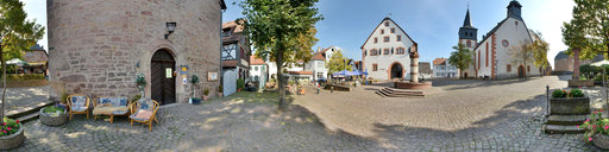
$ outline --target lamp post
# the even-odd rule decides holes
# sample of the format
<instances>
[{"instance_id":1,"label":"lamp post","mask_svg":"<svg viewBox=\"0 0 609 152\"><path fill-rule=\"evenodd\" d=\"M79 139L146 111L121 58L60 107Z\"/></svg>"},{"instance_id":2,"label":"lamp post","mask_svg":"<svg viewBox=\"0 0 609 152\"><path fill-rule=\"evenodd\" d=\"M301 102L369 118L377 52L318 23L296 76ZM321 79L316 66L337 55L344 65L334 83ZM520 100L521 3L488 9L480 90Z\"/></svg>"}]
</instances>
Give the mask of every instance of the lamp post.
<instances>
[{"instance_id":1,"label":"lamp post","mask_svg":"<svg viewBox=\"0 0 609 152\"><path fill-rule=\"evenodd\" d=\"M168 22L167 21L166 26L168 33L163 36L165 37L163 38L168 39L169 35L173 33L174 32L177 25L177 23L175 22Z\"/></svg>"}]
</instances>

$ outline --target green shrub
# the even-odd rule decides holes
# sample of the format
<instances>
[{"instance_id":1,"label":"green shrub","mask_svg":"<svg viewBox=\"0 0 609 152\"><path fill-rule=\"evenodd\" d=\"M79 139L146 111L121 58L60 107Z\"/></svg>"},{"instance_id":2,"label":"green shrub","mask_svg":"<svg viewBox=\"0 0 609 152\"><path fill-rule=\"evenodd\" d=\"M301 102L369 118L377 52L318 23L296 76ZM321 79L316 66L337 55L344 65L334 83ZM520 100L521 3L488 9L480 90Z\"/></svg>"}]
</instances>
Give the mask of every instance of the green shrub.
<instances>
[{"instance_id":1,"label":"green shrub","mask_svg":"<svg viewBox=\"0 0 609 152\"><path fill-rule=\"evenodd\" d=\"M8 74L7 76L7 80L10 81L17 81L34 80L43 80L45 79L44 74Z\"/></svg>"},{"instance_id":2,"label":"green shrub","mask_svg":"<svg viewBox=\"0 0 609 152\"><path fill-rule=\"evenodd\" d=\"M245 88L245 80L241 78L237 79L237 87L238 89L242 89Z\"/></svg>"},{"instance_id":3,"label":"green shrub","mask_svg":"<svg viewBox=\"0 0 609 152\"><path fill-rule=\"evenodd\" d=\"M572 89L569 94L571 95L569 96L576 97L583 97L584 95L583 91L579 89Z\"/></svg>"},{"instance_id":4,"label":"green shrub","mask_svg":"<svg viewBox=\"0 0 609 152\"><path fill-rule=\"evenodd\" d=\"M557 98L562 98L566 97L567 94L565 90L556 90L552 92L552 97Z\"/></svg>"},{"instance_id":5,"label":"green shrub","mask_svg":"<svg viewBox=\"0 0 609 152\"><path fill-rule=\"evenodd\" d=\"M210 90L207 88L205 88L203 92L203 93L205 96L209 95Z\"/></svg>"},{"instance_id":6,"label":"green shrub","mask_svg":"<svg viewBox=\"0 0 609 152\"><path fill-rule=\"evenodd\" d=\"M51 114L57 114L57 112L62 113L64 112L64 108L55 106L47 106L49 107L45 107L43 110L44 113Z\"/></svg>"}]
</instances>

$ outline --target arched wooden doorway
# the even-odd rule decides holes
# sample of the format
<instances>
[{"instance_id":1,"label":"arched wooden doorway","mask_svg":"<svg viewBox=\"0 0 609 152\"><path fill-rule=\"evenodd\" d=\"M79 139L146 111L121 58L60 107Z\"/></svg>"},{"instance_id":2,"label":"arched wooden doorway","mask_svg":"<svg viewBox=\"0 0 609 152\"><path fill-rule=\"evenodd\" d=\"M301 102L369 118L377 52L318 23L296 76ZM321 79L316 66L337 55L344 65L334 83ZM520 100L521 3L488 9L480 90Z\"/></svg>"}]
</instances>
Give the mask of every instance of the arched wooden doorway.
<instances>
[{"instance_id":1,"label":"arched wooden doorway","mask_svg":"<svg viewBox=\"0 0 609 152\"><path fill-rule=\"evenodd\" d=\"M162 104L176 103L176 92L175 77L174 73L175 69L175 61L173 56L168 50L162 49L157 51L156 51L152 57L151 62L151 98L155 100Z\"/></svg>"},{"instance_id":2,"label":"arched wooden doorway","mask_svg":"<svg viewBox=\"0 0 609 152\"><path fill-rule=\"evenodd\" d=\"M522 65L521 64L518 68L518 76L519 78L523 78L526 77L526 70L524 66Z\"/></svg>"},{"instance_id":3,"label":"arched wooden doorway","mask_svg":"<svg viewBox=\"0 0 609 152\"><path fill-rule=\"evenodd\" d=\"M392 79L392 80L397 78L398 79L403 78L403 69L402 65L398 63L395 63L391 65L391 72L390 79Z\"/></svg>"}]
</instances>

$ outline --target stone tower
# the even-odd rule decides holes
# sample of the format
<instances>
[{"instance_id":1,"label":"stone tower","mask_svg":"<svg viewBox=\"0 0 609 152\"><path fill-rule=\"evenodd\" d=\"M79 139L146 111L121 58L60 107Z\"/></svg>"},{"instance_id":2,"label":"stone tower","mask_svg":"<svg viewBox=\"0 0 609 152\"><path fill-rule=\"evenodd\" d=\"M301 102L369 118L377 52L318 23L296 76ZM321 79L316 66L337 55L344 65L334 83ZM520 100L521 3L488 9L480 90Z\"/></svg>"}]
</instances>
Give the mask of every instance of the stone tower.
<instances>
[{"instance_id":1,"label":"stone tower","mask_svg":"<svg viewBox=\"0 0 609 152\"><path fill-rule=\"evenodd\" d=\"M477 42L477 33L478 29L473 26L472 25L469 8L468 8L466 12L466 14L463 25L459 30L459 44L463 45L467 48L472 51L476 48ZM470 66L469 70L461 71L459 73L460 77L470 77L475 76L475 71Z\"/></svg>"},{"instance_id":2,"label":"stone tower","mask_svg":"<svg viewBox=\"0 0 609 152\"><path fill-rule=\"evenodd\" d=\"M219 84L217 80L208 80L208 74L220 73L220 62L222 11L226 6L223 0L159 0L155 1L139 0L107 0L101 1L79 0L47 0L50 80L64 83L66 94L78 93L94 96L114 96L131 97L140 93L135 83L137 73L143 74L147 83L144 91L147 97L151 97L162 104L178 102L184 104L192 95L191 86L198 90L194 93L200 97L202 89L210 89L210 95L215 95ZM199 84L191 85L188 81L192 75L197 75L201 80ZM171 22L176 24L174 32L169 32Z\"/></svg>"}]
</instances>

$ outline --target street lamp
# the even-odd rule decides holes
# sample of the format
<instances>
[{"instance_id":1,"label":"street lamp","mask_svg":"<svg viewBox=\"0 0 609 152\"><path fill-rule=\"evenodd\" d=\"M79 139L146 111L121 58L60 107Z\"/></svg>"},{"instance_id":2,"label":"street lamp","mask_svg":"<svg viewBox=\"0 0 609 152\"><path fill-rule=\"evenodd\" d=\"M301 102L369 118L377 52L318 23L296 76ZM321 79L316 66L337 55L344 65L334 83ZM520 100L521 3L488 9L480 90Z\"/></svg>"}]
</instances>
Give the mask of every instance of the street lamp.
<instances>
[{"instance_id":1,"label":"street lamp","mask_svg":"<svg viewBox=\"0 0 609 152\"><path fill-rule=\"evenodd\" d=\"M177 25L177 23L175 22L168 22L167 21L166 26L168 33L164 35L165 37L163 38L168 39L168 36L174 32Z\"/></svg>"}]
</instances>

